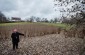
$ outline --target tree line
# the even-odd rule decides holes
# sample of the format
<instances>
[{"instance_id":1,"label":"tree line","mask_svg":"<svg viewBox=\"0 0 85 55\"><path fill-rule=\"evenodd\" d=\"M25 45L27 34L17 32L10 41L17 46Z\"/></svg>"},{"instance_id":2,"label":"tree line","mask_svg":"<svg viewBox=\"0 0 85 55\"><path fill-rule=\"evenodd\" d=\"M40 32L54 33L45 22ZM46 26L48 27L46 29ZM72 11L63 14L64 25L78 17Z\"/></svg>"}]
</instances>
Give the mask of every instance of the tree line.
<instances>
[{"instance_id":1,"label":"tree line","mask_svg":"<svg viewBox=\"0 0 85 55\"><path fill-rule=\"evenodd\" d=\"M30 18L26 18L26 21L29 22L43 22L56 23L61 21L57 18L47 19L49 18L43 18L32 16Z\"/></svg>"},{"instance_id":2,"label":"tree line","mask_svg":"<svg viewBox=\"0 0 85 55\"><path fill-rule=\"evenodd\" d=\"M27 21L25 22L45 22L54 23L59 22L59 19L57 18L55 18L48 20L48 18L42 18L33 16L29 16L31 17L29 18L24 19ZM11 22L13 21L10 21L10 18L7 18L0 10L0 23Z\"/></svg>"}]
</instances>

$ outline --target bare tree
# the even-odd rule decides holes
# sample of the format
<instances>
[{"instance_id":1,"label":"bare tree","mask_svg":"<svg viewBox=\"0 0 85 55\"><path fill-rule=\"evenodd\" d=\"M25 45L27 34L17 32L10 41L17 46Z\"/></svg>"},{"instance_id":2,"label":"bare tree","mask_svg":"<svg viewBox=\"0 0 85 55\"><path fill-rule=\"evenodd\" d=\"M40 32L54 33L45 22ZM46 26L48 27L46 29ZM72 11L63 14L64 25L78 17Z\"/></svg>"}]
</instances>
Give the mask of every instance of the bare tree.
<instances>
[{"instance_id":1,"label":"bare tree","mask_svg":"<svg viewBox=\"0 0 85 55\"><path fill-rule=\"evenodd\" d=\"M39 22L41 21L41 18L37 17L36 16L36 21Z\"/></svg>"},{"instance_id":2,"label":"bare tree","mask_svg":"<svg viewBox=\"0 0 85 55\"><path fill-rule=\"evenodd\" d=\"M48 18L42 18L41 22L50 22L46 19Z\"/></svg>"},{"instance_id":3,"label":"bare tree","mask_svg":"<svg viewBox=\"0 0 85 55\"><path fill-rule=\"evenodd\" d=\"M54 21L55 23L59 21L58 20L57 18L54 18Z\"/></svg>"},{"instance_id":4,"label":"bare tree","mask_svg":"<svg viewBox=\"0 0 85 55\"><path fill-rule=\"evenodd\" d=\"M52 19L51 18L50 23L54 23L54 20Z\"/></svg>"},{"instance_id":5,"label":"bare tree","mask_svg":"<svg viewBox=\"0 0 85 55\"><path fill-rule=\"evenodd\" d=\"M32 16L31 17L26 19L27 22L34 22L35 18L36 17Z\"/></svg>"},{"instance_id":6,"label":"bare tree","mask_svg":"<svg viewBox=\"0 0 85 55\"><path fill-rule=\"evenodd\" d=\"M69 16L70 21L69 22L73 21L73 19L76 23L74 24L79 24L85 22L85 0L54 0L55 11L57 11L56 6L58 8L59 8L58 12L59 10L64 18L65 17L68 18ZM63 20L64 20L64 19L63 18Z\"/></svg>"}]
</instances>

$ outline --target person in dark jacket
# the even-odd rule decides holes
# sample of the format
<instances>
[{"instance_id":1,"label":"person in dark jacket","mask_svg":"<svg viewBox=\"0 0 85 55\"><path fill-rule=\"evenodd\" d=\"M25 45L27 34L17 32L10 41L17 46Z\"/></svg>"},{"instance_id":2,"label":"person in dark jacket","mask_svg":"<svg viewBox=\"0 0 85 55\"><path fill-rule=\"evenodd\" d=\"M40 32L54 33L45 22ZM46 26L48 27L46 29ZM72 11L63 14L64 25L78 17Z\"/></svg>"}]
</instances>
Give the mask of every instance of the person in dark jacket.
<instances>
[{"instance_id":1,"label":"person in dark jacket","mask_svg":"<svg viewBox=\"0 0 85 55\"><path fill-rule=\"evenodd\" d=\"M15 50L15 48L18 49L18 44L20 40L19 39L19 35L25 36L24 35L24 34L18 32L17 29L14 29L12 35L11 35L13 47L13 50Z\"/></svg>"}]
</instances>

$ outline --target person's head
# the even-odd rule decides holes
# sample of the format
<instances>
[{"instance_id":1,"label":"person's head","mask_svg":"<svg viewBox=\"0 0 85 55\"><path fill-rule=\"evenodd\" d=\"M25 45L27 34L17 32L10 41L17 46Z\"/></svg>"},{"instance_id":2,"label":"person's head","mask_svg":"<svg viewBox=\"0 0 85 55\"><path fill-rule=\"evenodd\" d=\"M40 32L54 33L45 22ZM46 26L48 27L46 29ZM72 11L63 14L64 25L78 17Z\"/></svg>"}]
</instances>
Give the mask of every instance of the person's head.
<instances>
[{"instance_id":1,"label":"person's head","mask_svg":"<svg viewBox=\"0 0 85 55\"><path fill-rule=\"evenodd\" d=\"M14 29L13 32L17 32L17 29Z\"/></svg>"}]
</instances>

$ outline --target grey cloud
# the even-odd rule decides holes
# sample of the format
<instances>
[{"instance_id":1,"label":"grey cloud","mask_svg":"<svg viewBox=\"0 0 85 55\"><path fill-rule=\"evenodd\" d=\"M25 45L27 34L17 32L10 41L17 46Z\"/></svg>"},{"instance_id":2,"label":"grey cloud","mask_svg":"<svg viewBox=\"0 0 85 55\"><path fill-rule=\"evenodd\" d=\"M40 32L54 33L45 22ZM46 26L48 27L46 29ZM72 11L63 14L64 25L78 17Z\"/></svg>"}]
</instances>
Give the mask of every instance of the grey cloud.
<instances>
[{"instance_id":1,"label":"grey cloud","mask_svg":"<svg viewBox=\"0 0 85 55\"><path fill-rule=\"evenodd\" d=\"M47 17L48 19L49 17L57 16L53 8L53 4L52 3L53 0L49 0L48 2L47 0L17 0L17 1L16 0L0 0L0 2L2 5L0 5L0 9L1 9L1 11L4 11L4 13L6 16L8 16L8 17L17 16L22 18L25 18L30 16L37 16L42 18L42 17ZM2 6L3 5L3 6Z\"/></svg>"},{"instance_id":2,"label":"grey cloud","mask_svg":"<svg viewBox=\"0 0 85 55\"><path fill-rule=\"evenodd\" d=\"M16 5L12 3L14 2L10 0L0 0L0 11L8 11L16 9L15 6Z\"/></svg>"}]
</instances>

